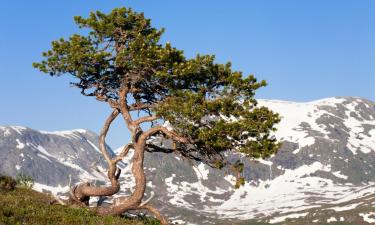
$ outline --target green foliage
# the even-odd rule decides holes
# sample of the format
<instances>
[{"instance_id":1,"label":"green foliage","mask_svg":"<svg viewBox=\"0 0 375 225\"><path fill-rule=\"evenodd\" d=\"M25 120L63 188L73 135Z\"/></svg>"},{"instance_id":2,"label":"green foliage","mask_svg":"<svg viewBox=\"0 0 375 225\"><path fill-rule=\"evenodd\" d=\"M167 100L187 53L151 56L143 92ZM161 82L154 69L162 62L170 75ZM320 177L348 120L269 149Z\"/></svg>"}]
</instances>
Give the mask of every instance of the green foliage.
<instances>
[{"instance_id":1,"label":"green foliage","mask_svg":"<svg viewBox=\"0 0 375 225\"><path fill-rule=\"evenodd\" d=\"M81 224L94 225L159 225L160 223L150 218L145 217L133 219L109 216L97 216L92 212L84 208L74 208L58 205L51 205L50 203L54 199L45 194L36 192L32 190L21 188L16 188L15 190L6 192L0 192L0 225L12 224L17 225L25 224L52 225L56 224L63 225L83 225Z\"/></svg>"},{"instance_id":2,"label":"green foliage","mask_svg":"<svg viewBox=\"0 0 375 225\"><path fill-rule=\"evenodd\" d=\"M233 172L236 176L236 182L234 186L237 189L241 186L245 184L245 178L241 175L244 169L244 164L239 160L236 161L236 162L232 164L232 168Z\"/></svg>"},{"instance_id":3,"label":"green foliage","mask_svg":"<svg viewBox=\"0 0 375 225\"><path fill-rule=\"evenodd\" d=\"M138 88L146 78L147 82L152 79L153 69L169 62L175 51L171 49L167 50L161 46L158 42L163 31L151 27L150 20L145 18L143 14L134 12L130 9L122 8L117 8L108 14L104 14L98 11L92 12L88 18L83 18L77 15L74 19L77 24L80 28L88 28L90 31L88 35L84 36L76 34L72 35L68 40L62 38L52 42L52 49L42 54L46 59L39 63L33 63L33 66L52 76L58 76L68 73L79 79L79 83L74 83L77 87L81 88L83 94L92 96L101 95L111 98L118 98L118 90L125 76L132 74L128 81ZM154 91L150 88L150 92Z\"/></svg>"},{"instance_id":4,"label":"green foliage","mask_svg":"<svg viewBox=\"0 0 375 225\"><path fill-rule=\"evenodd\" d=\"M236 182L234 187L237 189L241 186L245 184L245 178L244 177L240 177L236 179Z\"/></svg>"},{"instance_id":5,"label":"green foliage","mask_svg":"<svg viewBox=\"0 0 375 225\"><path fill-rule=\"evenodd\" d=\"M234 171L235 172L239 174L243 172L244 166L244 164L239 160L237 160L232 166L232 167Z\"/></svg>"},{"instance_id":6,"label":"green foliage","mask_svg":"<svg viewBox=\"0 0 375 225\"><path fill-rule=\"evenodd\" d=\"M34 179L30 176L26 175L22 173L18 173L20 174L17 174L16 179L17 185L22 186L20 187L24 187L28 189L32 189L32 188L34 185Z\"/></svg>"},{"instance_id":7,"label":"green foliage","mask_svg":"<svg viewBox=\"0 0 375 225\"><path fill-rule=\"evenodd\" d=\"M17 183L16 182L13 178L8 176L0 175L0 192L1 190L8 191L13 190L15 187Z\"/></svg>"},{"instance_id":8,"label":"green foliage","mask_svg":"<svg viewBox=\"0 0 375 225\"><path fill-rule=\"evenodd\" d=\"M199 55L190 59L185 58L182 51L175 48L169 43L163 44L159 42L164 29L152 28L150 19L145 18L143 13L138 13L126 8L117 8L106 14L98 11L90 14L88 18L77 16L75 20L79 27L89 30L88 34L84 35L73 34L68 40L62 39L52 42L52 49L43 53L45 60L32 64L38 69L53 76L69 74L78 79L74 85L81 89L82 94L95 97L99 100L113 103L121 100L120 90L127 89L126 99L134 105L149 105L141 110L151 115L155 115L160 118L156 124L160 124L167 121L171 124L177 134L188 139L189 143L176 143L177 149L183 156L202 161L213 167L222 168L227 162L222 154L226 151L237 151L254 158L265 158L275 153L279 147L278 141L271 137L271 132L275 131L274 124L280 121L279 115L264 107L257 107L257 103L254 97L256 90L266 85L266 81L258 81L253 75L243 76L242 72L232 70L231 63L222 64L215 62L215 55ZM153 135L162 136L161 132Z\"/></svg>"}]
</instances>

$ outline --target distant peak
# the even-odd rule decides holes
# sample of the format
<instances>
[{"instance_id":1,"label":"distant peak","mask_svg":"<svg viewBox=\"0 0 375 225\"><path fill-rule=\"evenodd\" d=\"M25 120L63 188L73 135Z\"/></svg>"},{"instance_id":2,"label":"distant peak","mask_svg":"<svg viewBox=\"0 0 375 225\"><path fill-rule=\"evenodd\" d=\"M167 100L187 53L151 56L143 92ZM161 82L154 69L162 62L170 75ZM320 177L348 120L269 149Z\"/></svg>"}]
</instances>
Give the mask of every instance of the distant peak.
<instances>
[{"instance_id":1,"label":"distant peak","mask_svg":"<svg viewBox=\"0 0 375 225\"><path fill-rule=\"evenodd\" d=\"M70 135L74 133L77 134L77 133L84 134L89 133L87 132L93 133L88 130L84 129L72 129L74 130L70 130L56 131L39 131L40 133L47 134L64 135Z\"/></svg>"},{"instance_id":2,"label":"distant peak","mask_svg":"<svg viewBox=\"0 0 375 225\"><path fill-rule=\"evenodd\" d=\"M286 100L270 99L257 99L257 100L262 106L262 103L268 104L266 103L277 104L284 104L303 105L320 105L325 104L323 105L336 104L343 104L344 102L361 101L372 101L359 97L351 97L347 96L349 97L332 97L324 98L316 100L303 102L290 101Z\"/></svg>"},{"instance_id":3,"label":"distant peak","mask_svg":"<svg viewBox=\"0 0 375 225\"><path fill-rule=\"evenodd\" d=\"M55 131L49 131L37 130L22 126L15 125L11 125L9 126L0 126L0 130L13 130L22 135L22 132L29 131L33 131L38 132L44 134L51 134L65 136L74 135L78 135L83 134L81 135L89 134L93 134L97 135L95 133L89 130L85 129L75 129L71 130Z\"/></svg>"},{"instance_id":4,"label":"distant peak","mask_svg":"<svg viewBox=\"0 0 375 225\"><path fill-rule=\"evenodd\" d=\"M0 129L3 130L11 129L22 135L22 131L29 129L29 128L21 126L0 126Z\"/></svg>"}]
</instances>

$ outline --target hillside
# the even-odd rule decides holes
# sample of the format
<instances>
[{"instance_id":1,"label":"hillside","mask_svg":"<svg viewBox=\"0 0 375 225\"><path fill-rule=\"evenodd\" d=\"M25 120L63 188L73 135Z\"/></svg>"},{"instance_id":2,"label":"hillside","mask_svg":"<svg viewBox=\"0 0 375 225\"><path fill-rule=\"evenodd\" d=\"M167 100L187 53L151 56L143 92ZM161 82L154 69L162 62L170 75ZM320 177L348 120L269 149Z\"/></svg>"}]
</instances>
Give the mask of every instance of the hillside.
<instances>
[{"instance_id":1,"label":"hillside","mask_svg":"<svg viewBox=\"0 0 375 225\"><path fill-rule=\"evenodd\" d=\"M192 162L183 160L179 155L158 153L146 154L145 164L148 181L146 199L153 191L155 196L151 202L174 221L183 224L230 224L255 222L268 223L292 224L294 219L297 224L316 224L337 223L370 224L375 219L371 213L375 211L374 193L375 192L375 103L364 99L348 97L346 98L331 98L305 103L300 103L272 100L259 100L260 105L264 105L281 114L282 118L275 136L284 143L278 153L267 160L248 160L237 154L227 153L228 158L233 161L240 159L245 165L244 176L247 181L244 186L238 189L233 189L233 178L224 170L215 170L199 163L192 166ZM98 184L105 184L105 165L101 156L97 150L97 135L87 130L77 130L61 132L42 132L22 127L0 127L0 172L14 176L21 172L33 176L36 180L35 189L60 195L64 195L68 189L68 178L70 174L75 181L90 180ZM130 171L131 152L121 166L123 170L120 195L127 195L134 184Z\"/></svg>"},{"instance_id":2,"label":"hillside","mask_svg":"<svg viewBox=\"0 0 375 225\"><path fill-rule=\"evenodd\" d=\"M20 224L35 225L80 225L84 224L89 225L158 225L158 222L147 218L143 218L133 219L108 216L103 217L98 216L86 209L80 208L75 208L64 206L51 204L53 200L50 195L23 188L16 188L15 190L9 191L0 191L0 225L16 225Z\"/></svg>"},{"instance_id":3,"label":"hillside","mask_svg":"<svg viewBox=\"0 0 375 225\"><path fill-rule=\"evenodd\" d=\"M26 224L45 225L49 224L70 225L83 225L81 224L93 225L159 225L157 221L145 217L133 218L134 219L108 216L97 216L88 210L84 209L51 204L55 200L50 195L23 188L17 188L12 191L0 191L0 225L19 224ZM286 224L291 225L310 224L321 225L326 224L326 221L331 221L330 224L353 225L368 224L363 220L366 215L366 220L375 223L375 213L365 213L361 216L359 212L363 212L363 206L362 209L350 210L343 212L335 212L335 210L331 210L324 213L317 214L314 218L315 223L311 223L311 218L298 218L299 214L295 214L295 218L288 219L284 222L279 223L274 219L275 224ZM227 222L221 225L235 224L238 225L266 225L271 223L257 221L231 222ZM350 218L350 221L342 222L343 217ZM367 211L372 209L370 204L366 208ZM372 197L371 202L374 202L375 194ZM340 210L340 206L335 208ZM352 205L357 204L352 202ZM341 207L342 210L346 207Z\"/></svg>"}]
</instances>

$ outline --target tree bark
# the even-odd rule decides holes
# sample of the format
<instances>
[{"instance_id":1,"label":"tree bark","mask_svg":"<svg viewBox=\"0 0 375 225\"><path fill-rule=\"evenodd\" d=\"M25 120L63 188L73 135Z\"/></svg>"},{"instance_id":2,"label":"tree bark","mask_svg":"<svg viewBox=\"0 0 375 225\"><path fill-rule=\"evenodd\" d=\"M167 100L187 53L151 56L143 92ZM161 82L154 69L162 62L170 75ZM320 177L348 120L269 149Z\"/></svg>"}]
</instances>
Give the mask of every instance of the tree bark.
<instances>
[{"instance_id":1,"label":"tree bark","mask_svg":"<svg viewBox=\"0 0 375 225\"><path fill-rule=\"evenodd\" d=\"M100 215L120 215L129 210L133 210L137 209L140 205L145 192L146 186L146 179L143 166L144 158L144 145L136 143L134 147L135 150L134 153L132 165L132 173L135 179L135 185L134 192L128 197L120 197L114 200L113 204L109 206L104 206L98 207L96 212Z\"/></svg>"},{"instance_id":2,"label":"tree bark","mask_svg":"<svg viewBox=\"0 0 375 225\"><path fill-rule=\"evenodd\" d=\"M146 188L146 177L144 171L143 165L144 159L144 155L147 136L141 135L138 141L134 147L135 151L133 156L132 173L135 179L135 185L134 192L128 197L120 197L114 200L113 204L109 206L101 206L96 209L96 213L99 215L120 215L130 210L145 209L149 211L164 225L168 225L169 223L167 219L161 215L159 211L155 208L148 204L142 205L142 201Z\"/></svg>"},{"instance_id":3,"label":"tree bark","mask_svg":"<svg viewBox=\"0 0 375 225\"><path fill-rule=\"evenodd\" d=\"M125 84L121 89L119 93L120 100L119 105L119 109L126 124L132 135L132 144L125 147L120 155L108 161L109 165L115 164L126 155L130 148L134 148L134 154L132 160L132 173L135 179L135 187L133 193L129 196L116 198L110 206L98 206L95 210L98 215L120 215L130 210L134 210L145 209L151 212L164 225L168 225L169 223L167 219L163 217L157 209L152 207L148 203L142 204L142 200L144 196L146 188L146 178L144 170L144 156L147 139L156 132L164 132L170 135L175 134L162 127L158 127L158 129L151 129L143 133L140 124L144 122L150 122L159 118L155 116L142 117L135 121L133 121L127 101L128 88ZM107 158L107 151L102 151L103 155ZM185 141L178 137L174 137L180 140ZM110 171L108 175L110 179ZM110 126L104 126L108 128Z\"/></svg>"}]
</instances>

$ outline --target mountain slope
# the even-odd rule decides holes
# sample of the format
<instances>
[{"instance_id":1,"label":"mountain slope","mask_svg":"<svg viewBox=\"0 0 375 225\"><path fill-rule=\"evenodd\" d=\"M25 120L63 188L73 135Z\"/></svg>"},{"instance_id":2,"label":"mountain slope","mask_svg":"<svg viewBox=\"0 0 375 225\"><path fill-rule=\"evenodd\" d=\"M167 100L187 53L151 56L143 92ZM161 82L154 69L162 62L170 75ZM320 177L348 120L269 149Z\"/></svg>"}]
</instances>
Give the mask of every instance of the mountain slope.
<instances>
[{"instance_id":1,"label":"mountain slope","mask_svg":"<svg viewBox=\"0 0 375 225\"><path fill-rule=\"evenodd\" d=\"M265 160L245 160L240 154L228 153L228 158L233 161L240 159L245 165L244 176L247 181L244 186L237 190L233 189L233 177L226 171L213 170L202 164L186 161L176 154L167 155L159 153L146 154L145 164L148 181L147 198L152 190L156 197L151 201L173 220L193 224L256 222L267 223L282 223L288 219L288 224L325 224L329 222L348 222L356 224L365 224L372 219L371 211L375 211L375 168L375 103L369 100L347 97L349 98L332 98L306 103L299 103L270 100L259 100L259 104L266 106L281 114L282 120L275 135L283 144L277 155ZM60 183L62 188L68 183L68 176L97 180L102 184L105 180L102 172L105 165L94 147L97 142L97 136L90 132L71 131L69 135L45 133L14 127L2 127L0 131L0 161L10 158L14 162L13 166L0 166L0 171L16 171L14 165L18 165L20 172L27 168L38 176L44 170L37 170L41 164L49 165L47 158L53 162L58 161L56 169L49 166L44 179L37 177L37 181L46 185L55 187ZM121 178L122 186L120 195L128 194L134 182L130 172L131 152L123 164L124 172ZM17 161L11 157L22 160L21 153L35 154L29 160ZM81 146L87 154L82 157L79 153ZM41 145L51 156L39 151ZM21 163L30 162L37 161L28 167ZM97 167L90 165L98 159ZM84 157L92 157L88 161ZM60 170L65 171L59 175Z\"/></svg>"},{"instance_id":2,"label":"mountain slope","mask_svg":"<svg viewBox=\"0 0 375 225\"><path fill-rule=\"evenodd\" d=\"M97 147L98 137L95 133L81 129L70 131L51 132L37 131L29 128L17 126L9 126L7 127L0 127L0 172L8 175L15 176L19 173L23 173L27 175L32 176L35 180L35 188L38 190L48 190L55 194L60 193L64 193L68 191L69 174L72 178L73 182L80 180L105 180L105 175L101 173L97 172L97 168L105 168L106 166Z\"/></svg>"}]
</instances>

